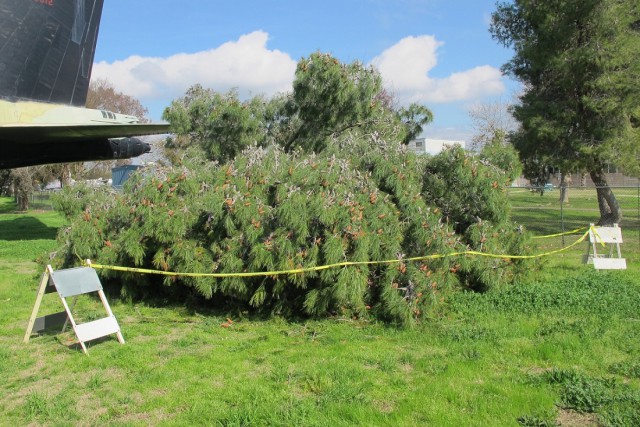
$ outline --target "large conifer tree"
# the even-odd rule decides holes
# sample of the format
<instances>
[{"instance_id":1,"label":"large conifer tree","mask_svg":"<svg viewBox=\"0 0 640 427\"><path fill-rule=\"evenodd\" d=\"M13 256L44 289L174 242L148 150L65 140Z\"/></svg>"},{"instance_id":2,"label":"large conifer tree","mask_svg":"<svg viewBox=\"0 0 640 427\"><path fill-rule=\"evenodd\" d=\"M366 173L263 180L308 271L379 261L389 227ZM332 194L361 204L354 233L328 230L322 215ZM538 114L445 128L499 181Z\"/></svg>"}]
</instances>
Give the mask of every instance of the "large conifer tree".
<instances>
[{"instance_id":1,"label":"large conifer tree","mask_svg":"<svg viewBox=\"0 0 640 427\"><path fill-rule=\"evenodd\" d=\"M638 161L640 113L640 4L635 0L516 0L507 3L499 3L492 19L491 33L496 40L515 51L514 57L502 67L504 71L521 81L525 89L518 106L514 107L514 117L523 124L512 140L524 161L536 163L543 161L561 169L576 168L587 171L597 187L601 224L620 222L621 210L604 174L607 162L623 166Z\"/></svg>"},{"instance_id":2,"label":"large conifer tree","mask_svg":"<svg viewBox=\"0 0 640 427\"><path fill-rule=\"evenodd\" d=\"M437 314L448 293L458 288L483 290L509 283L528 269L526 260L489 257L441 256L468 250L497 254L524 255L527 251L528 234L510 220L504 188L510 180L506 173L458 147L434 157L418 156L401 143L431 119L431 112L423 105L394 110L377 72L358 63L345 65L323 53L300 61L293 92L270 99L258 96L243 102L234 91L223 95L196 85L164 112L175 134L171 142L181 164L151 168L131 177L120 193L77 187L62 192L55 202L72 224L59 235L61 245L51 263L57 267L75 265L79 259L90 259L97 263L201 274L165 277L105 271L103 277L116 276L115 283L128 298L161 295L178 301L197 296L225 306L259 310L268 313L313 316L335 315L377 318L408 325ZM255 273L243 278L237 273Z\"/></svg>"}]
</instances>

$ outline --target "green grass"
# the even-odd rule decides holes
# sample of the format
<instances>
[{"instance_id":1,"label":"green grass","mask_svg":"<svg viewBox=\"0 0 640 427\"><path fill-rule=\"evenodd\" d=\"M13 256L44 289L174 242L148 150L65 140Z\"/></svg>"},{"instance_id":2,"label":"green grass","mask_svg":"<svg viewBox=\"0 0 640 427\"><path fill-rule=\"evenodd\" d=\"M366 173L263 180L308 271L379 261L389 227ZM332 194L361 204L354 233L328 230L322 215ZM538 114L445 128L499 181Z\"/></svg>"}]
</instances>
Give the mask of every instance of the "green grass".
<instances>
[{"instance_id":1,"label":"green grass","mask_svg":"<svg viewBox=\"0 0 640 427\"><path fill-rule=\"evenodd\" d=\"M559 191L546 192L542 197L523 188L510 188L507 193L513 207L513 216L518 220L528 225L531 231L547 234L559 228L561 221L561 214L569 224L568 229L575 224L587 224L597 222L599 216L598 203L594 188L573 188L569 190L569 203L563 204L561 213L561 206L559 202ZM623 215L622 228L630 227L636 230L640 229L640 206L638 202L638 188L615 188L614 192L622 210Z\"/></svg>"},{"instance_id":2,"label":"green grass","mask_svg":"<svg viewBox=\"0 0 640 427\"><path fill-rule=\"evenodd\" d=\"M638 425L640 414L640 283L635 252L628 272L596 272L578 262L576 253L548 259L531 281L485 294L463 293L453 298L445 315L413 329L397 329L387 325L342 318L296 321L275 318L262 321L242 312L216 313L201 307L128 304L111 295L110 300L127 342L121 346L114 337L90 344L88 357L82 354L69 332L44 334L23 345L21 340L34 302L40 271L33 259L56 248L52 231L65 223L56 213L13 214L0 198L0 360L0 417L3 425L123 425L314 426L389 425L481 426L554 425L557 419L570 419L577 425L595 420L605 425ZM99 316L100 304L92 298L81 298L76 310L81 321ZM55 295L47 295L40 313L50 313L62 309ZM229 317L234 323L225 328Z\"/></svg>"},{"instance_id":3,"label":"green grass","mask_svg":"<svg viewBox=\"0 0 640 427\"><path fill-rule=\"evenodd\" d=\"M508 194L512 207L512 217L518 222L526 226L529 231L536 235L547 235L589 226L589 224L597 222L599 214L595 188L573 188L569 190L569 203L564 205L561 212L558 190L547 192L542 196L522 188L509 188ZM614 192L621 206L623 214L621 225L623 236L622 252L632 272L639 273L638 264L640 260L640 208L637 188L615 188ZM543 262L549 267L544 270L555 274L554 267L569 268L574 270L582 268L582 254L586 253L587 244L583 243L563 253L550 257ZM543 252L568 246L578 238L580 234L571 236L549 238L535 241L538 252Z\"/></svg>"}]
</instances>

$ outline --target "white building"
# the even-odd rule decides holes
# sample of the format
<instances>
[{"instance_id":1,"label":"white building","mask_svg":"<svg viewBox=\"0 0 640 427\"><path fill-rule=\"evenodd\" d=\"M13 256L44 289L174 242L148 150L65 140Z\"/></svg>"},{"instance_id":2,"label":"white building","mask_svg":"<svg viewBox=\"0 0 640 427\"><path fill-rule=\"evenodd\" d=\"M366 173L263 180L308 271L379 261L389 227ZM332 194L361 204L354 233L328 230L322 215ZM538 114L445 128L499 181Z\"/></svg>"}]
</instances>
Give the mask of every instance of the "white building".
<instances>
[{"instance_id":1,"label":"white building","mask_svg":"<svg viewBox=\"0 0 640 427\"><path fill-rule=\"evenodd\" d=\"M435 155L439 153L446 148L454 145L458 145L465 149L466 145L465 141L447 140L441 140L422 138L417 139L413 140L409 143L409 149L413 151L418 154L426 154Z\"/></svg>"}]
</instances>

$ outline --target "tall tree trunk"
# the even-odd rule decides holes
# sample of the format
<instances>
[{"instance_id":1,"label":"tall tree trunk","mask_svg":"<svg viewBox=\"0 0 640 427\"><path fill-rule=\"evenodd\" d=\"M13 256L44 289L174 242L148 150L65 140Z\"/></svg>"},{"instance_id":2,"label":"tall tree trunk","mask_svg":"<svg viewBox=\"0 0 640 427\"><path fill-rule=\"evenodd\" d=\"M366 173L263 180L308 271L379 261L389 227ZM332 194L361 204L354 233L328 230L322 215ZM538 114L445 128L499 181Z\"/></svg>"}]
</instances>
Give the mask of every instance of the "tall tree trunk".
<instances>
[{"instance_id":1,"label":"tall tree trunk","mask_svg":"<svg viewBox=\"0 0 640 427\"><path fill-rule=\"evenodd\" d=\"M71 163L61 164L59 175L59 179L61 188L63 188L69 186L71 182Z\"/></svg>"},{"instance_id":2,"label":"tall tree trunk","mask_svg":"<svg viewBox=\"0 0 640 427\"><path fill-rule=\"evenodd\" d=\"M24 188L19 181L14 183L14 196L17 207L19 211L27 211L29 207L29 191Z\"/></svg>"},{"instance_id":3,"label":"tall tree trunk","mask_svg":"<svg viewBox=\"0 0 640 427\"><path fill-rule=\"evenodd\" d=\"M12 172L13 181L12 183L14 195L18 210L25 211L29 209L29 198L33 190L33 186L32 179L33 169L29 167L13 169Z\"/></svg>"},{"instance_id":4,"label":"tall tree trunk","mask_svg":"<svg viewBox=\"0 0 640 427\"><path fill-rule=\"evenodd\" d=\"M620 206L607 182L603 167L595 167L590 172L590 176L596 187L597 194L600 213L600 218L597 225L605 226L609 226L620 222L622 218L622 212Z\"/></svg>"},{"instance_id":5,"label":"tall tree trunk","mask_svg":"<svg viewBox=\"0 0 640 427\"><path fill-rule=\"evenodd\" d=\"M571 180L570 175L568 178L565 173L561 173L560 184L560 203L563 204L568 204L569 202L569 195L568 186L571 182Z\"/></svg>"},{"instance_id":6,"label":"tall tree trunk","mask_svg":"<svg viewBox=\"0 0 640 427\"><path fill-rule=\"evenodd\" d=\"M28 195L23 193L24 192L18 192L16 196L16 201L17 207L19 211L27 211L29 207L29 197Z\"/></svg>"}]
</instances>

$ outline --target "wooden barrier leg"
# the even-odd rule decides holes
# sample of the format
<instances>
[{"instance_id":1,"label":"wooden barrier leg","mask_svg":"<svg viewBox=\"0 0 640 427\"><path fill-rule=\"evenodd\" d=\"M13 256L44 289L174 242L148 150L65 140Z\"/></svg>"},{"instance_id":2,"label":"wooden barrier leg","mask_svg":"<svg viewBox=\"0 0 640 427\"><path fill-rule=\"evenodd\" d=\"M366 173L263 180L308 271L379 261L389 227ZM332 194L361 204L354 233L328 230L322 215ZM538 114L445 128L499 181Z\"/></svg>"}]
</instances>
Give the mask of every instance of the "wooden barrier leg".
<instances>
[{"instance_id":1,"label":"wooden barrier leg","mask_svg":"<svg viewBox=\"0 0 640 427\"><path fill-rule=\"evenodd\" d=\"M49 280L51 267L47 265L47 268L43 274L40 283L37 294L36 300L27 328L23 341L24 343L28 343L32 332L43 297Z\"/></svg>"},{"instance_id":2,"label":"wooden barrier leg","mask_svg":"<svg viewBox=\"0 0 640 427\"><path fill-rule=\"evenodd\" d=\"M114 317L113 313L107 300L103 290L99 290L98 293L101 300L106 311L108 316L110 317ZM125 342L124 338L120 330L119 329L116 333L116 334L118 341L122 344L126 343Z\"/></svg>"}]
</instances>

